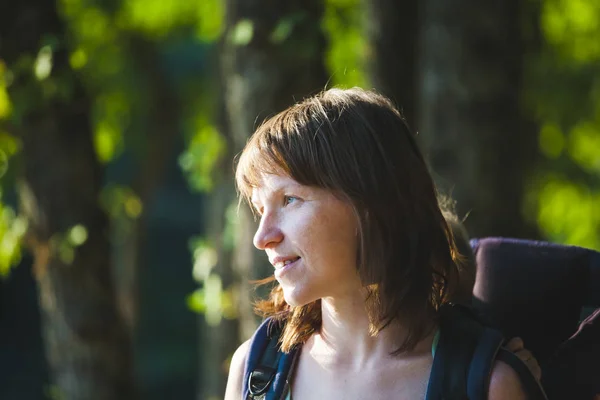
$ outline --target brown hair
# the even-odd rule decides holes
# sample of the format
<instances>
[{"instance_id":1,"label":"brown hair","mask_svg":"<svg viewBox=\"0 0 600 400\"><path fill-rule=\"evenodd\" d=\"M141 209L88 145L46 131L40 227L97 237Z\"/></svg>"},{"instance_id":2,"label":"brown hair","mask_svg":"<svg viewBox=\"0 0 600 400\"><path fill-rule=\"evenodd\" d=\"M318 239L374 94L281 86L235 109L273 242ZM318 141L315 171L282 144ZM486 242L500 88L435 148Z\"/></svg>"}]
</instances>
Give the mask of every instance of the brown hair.
<instances>
[{"instance_id":1,"label":"brown hair","mask_svg":"<svg viewBox=\"0 0 600 400\"><path fill-rule=\"evenodd\" d=\"M439 202L442 213L452 233L453 239L459 254L459 259L457 263L458 271L458 282L456 287L450 300L454 303L458 303L468 305L472 305L472 294L476 279L476 263L475 256L471 247L467 230L455 211L455 201L448 196L441 196Z\"/></svg>"},{"instance_id":2,"label":"brown hair","mask_svg":"<svg viewBox=\"0 0 600 400\"><path fill-rule=\"evenodd\" d=\"M365 305L371 324L370 333L375 335L399 317L406 325L409 334L395 354L411 349L430 332L439 307L448 297L453 288L457 273L454 259L457 254L451 233L438 205L436 191L424 160L403 117L388 99L376 93L354 88L349 90L330 89L297 104L271 118L258 128L241 154L236 172L236 181L241 197L250 203L252 189L260 184L262 175L266 173L285 174L303 185L328 189L350 203L357 217L359 229L357 272L369 293ZM300 307L292 307L285 302L280 285L276 285L267 300L259 301L255 307L264 316L270 316L285 323L282 339L282 350L286 351L305 342L311 334L320 329L321 319L320 300ZM261 282L273 281L272 277Z\"/></svg>"}]
</instances>

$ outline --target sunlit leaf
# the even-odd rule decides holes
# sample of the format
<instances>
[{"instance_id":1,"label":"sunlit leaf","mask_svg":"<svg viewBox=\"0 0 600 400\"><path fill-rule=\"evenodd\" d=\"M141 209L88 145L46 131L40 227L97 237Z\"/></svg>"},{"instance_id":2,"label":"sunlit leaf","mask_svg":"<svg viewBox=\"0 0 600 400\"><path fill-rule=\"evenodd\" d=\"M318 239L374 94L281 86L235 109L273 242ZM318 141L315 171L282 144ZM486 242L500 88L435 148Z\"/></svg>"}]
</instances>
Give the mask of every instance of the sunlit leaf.
<instances>
[{"instance_id":1,"label":"sunlit leaf","mask_svg":"<svg viewBox=\"0 0 600 400\"><path fill-rule=\"evenodd\" d=\"M538 225L552 241L591 248L600 249L600 239L598 235L600 231L600 211L597 206L600 197L600 193L594 193L584 186L555 177L547 180L539 194Z\"/></svg>"},{"instance_id":2,"label":"sunlit leaf","mask_svg":"<svg viewBox=\"0 0 600 400\"><path fill-rule=\"evenodd\" d=\"M201 118L197 120L197 130L190 140L187 149L179 158L179 166L186 172L192 188L202 191L207 191L211 189L213 185L213 170L216 163L222 155L225 149L225 141L215 126L206 122Z\"/></svg>"},{"instance_id":3,"label":"sunlit leaf","mask_svg":"<svg viewBox=\"0 0 600 400\"><path fill-rule=\"evenodd\" d=\"M50 74L52 69L53 58L53 54L51 46L43 46L40 50L35 61L34 66L34 74L39 81L43 80L47 78Z\"/></svg>"},{"instance_id":4,"label":"sunlit leaf","mask_svg":"<svg viewBox=\"0 0 600 400\"><path fill-rule=\"evenodd\" d=\"M76 70L81 68L85 66L88 60L87 54L84 50L80 48L75 51L70 55L69 60L71 67Z\"/></svg>"},{"instance_id":5,"label":"sunlit leaf","mask_svg":"<svg viewBox=\"0 0 600 400\"><path fill-rule=\"evenodd\" d=\"M202 282L207 279L211 272L218 262L218 254L214 246L205 240L198 240L192 247L194 263L192 272L194 279L198 282Z\"/></svg>"},{"instance_id":6,"label":"sunlit leaf","mask_svg":"<svg viewBox=\"0 0 600 400\"><path fill-rule=\"evenodd\" d=\"M189 309L195 312L200 313L206 313L206 305L204 300L205 298L204 289L197 289L191 294L187 297L186 301Z\"/></svg>"},{"instance_id":7,"label":"sunlit leaf","mask_svg":"<svg viewBox=\"0 0 600 400\"><path fill-rule=\"evenodd\" d=\"M144 32L146 35L158 38L164 37L170 30L179 25L196 25L198 18L198 8L203 0L175 1L151 0L125 0L117 18L117 22L119 26L125 29L134 29Z\"/></svg>"},{"instance_id":8,"label":"sunlit leaf","mask_svg":"<svg viewBox=\"0 0 600 400\"><path fill-rule=\"evenodd\" d=\"M11 106L10 99L6 90L7 84L7 79L8 71L5 65L0 58L0 120L6 118L10 115L11 111Z\"/></svg>"},{"instance_id":9,"label":"sunlit leaf","mask_svg":"<svg viewBox=\"0 0 600 400\"><path fill-rule=\"evenodd\" d=\"M84 225L78 224L70 229L68 236L70 243L74 246L80 246L86 242L88 237L88 232Z\"/></svg>"},{"instance_id":10,"label":"sunlit leaf","mask_svg":"<svg viewBox=\"0 0 600 400\"><path fill-rule=\"evenodd\" d=\"M326 56L326 63L331 76L331 84L343 87L359 86L364 87L369 86L365 67L367 50L367 41L362 28L363 14L360 0L326 0L325 5L325 15L323 21L323 27L328 39L329 46Z\"/></svg>"},{"instance_id":11,"label":"sunlit leaf","mask_svg":"<svg viewBox=\"0 0 600 400\"><path fill-rule=\"evenodd\" d=\"M224 14L225 13L224 6L224 2L221 0L203 0L199 2L197 9L198 15L198 36L201 41L209 42L217 39L221 34L223 30Z\"/></svg>"},{"instance_id":12,"label":"sunlit leaf","mask_svg":"<svg viewBox=\"0 0 600 400\"><path fill-rule=\"evenodd\" d=\"M243 46L248 45L251 41L253 37L254 33L254 26L252 21L248 19L241 19L233 28L230 34L229 41L230 39L231 43L239 46Z\"/></svg>"},{"instance_id":13,"label":"sunlit leaf","mask_svg":"<svg viewBox=\"0 0 600 400\"><path fill-rule=\"evenodd\" d=\"M548 41L559 49L563 55L577 62L584 62L600 58L600 42L598 38L600 34L600 4L594 1L582 0L550 0L543 2L542 17L542 26Z\"/></svg>"},{"instance_id":14,"label":"sunlit leaf","mask_svg":"<svg viewBox=\"0 0 600 400\"><path fill-rule=\"evenodd\" d=\"M222 309L222 295L223 291L221 277L215 274L211 274L204 282L204 303L206 307L205 312L206 323L211 326L216 326L220 323L223 316Z\"/></svg>"},{"instance_id":15,"label":"sunlit leaf","mask_svg":"<svg viewBox=\"0 0 600 400\"><path fill-rule=\"evenodd\" d=\"M569 137L570 141L569 146L569 153L576 163L585 169L594 172L600 173L600 126L590 123L583 123L574 127L570 133Z\"/></svg>"},{"instance_id":16,"label":"sunlit leaf","mask_svg":"<svg viewBox=\"0 0 600 400\"><path fill-rule=\"evenodd\" d=\"M107 123L97 125L96 131L94 135L94 141L96 152L100 161L103 163L107 163L108 161L112 160L117 148L117 141L120 135L110 126Z\"/></svg>"},{"instance_id":17,"label":"sunlit leaf","mask_svg":"<svg viewBox=\"0 0 600 400\"><path fill-rule=\"evenodd\" d=\"M21 241L27 229L27 223L23 216L17 216L12 208L4 204L0 200L0 276L5 276L9 273L11 268L19 263L21 259Z\"/></svg>"}]
</instances>

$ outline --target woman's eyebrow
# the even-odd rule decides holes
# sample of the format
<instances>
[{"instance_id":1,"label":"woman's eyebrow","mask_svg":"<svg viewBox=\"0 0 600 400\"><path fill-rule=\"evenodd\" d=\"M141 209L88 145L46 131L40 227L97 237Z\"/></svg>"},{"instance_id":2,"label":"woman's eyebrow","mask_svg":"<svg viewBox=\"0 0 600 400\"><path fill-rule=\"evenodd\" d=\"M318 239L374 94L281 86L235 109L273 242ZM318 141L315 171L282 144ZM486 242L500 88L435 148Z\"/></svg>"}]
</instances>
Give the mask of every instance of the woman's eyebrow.
<instances>
[{"instance_id":1,"label":"woman's eyebrow","mask_svg":"<svg viewBox=\"0 0 600 400\"><path fill-rule=\"evenodd\" d=\"M301 191L305 188L301 184L294 182L286 182L281 184L268 187L263 186L259 188L255 189L255 191L251 197L251 202L257 209L259 205L262 205L262 203L257 192L261 192L262 196L267 200L272 197L286 192L290 190L297 191Z\"/></svg>"}]
</instances>

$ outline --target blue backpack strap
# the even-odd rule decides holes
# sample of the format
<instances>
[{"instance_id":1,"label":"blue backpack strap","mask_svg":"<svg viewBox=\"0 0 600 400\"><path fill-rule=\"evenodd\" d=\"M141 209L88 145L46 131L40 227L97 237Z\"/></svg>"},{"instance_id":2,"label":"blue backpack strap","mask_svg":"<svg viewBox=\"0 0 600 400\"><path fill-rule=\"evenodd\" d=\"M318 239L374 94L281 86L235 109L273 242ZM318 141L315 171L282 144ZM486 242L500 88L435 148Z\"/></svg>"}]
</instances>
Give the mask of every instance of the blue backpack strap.
<instances>
[{"instance_id":1,"label":"blue backpack strap","mask_svg":"<svg viewBox=\"0 0 600 400\"><path fill-rule=\"evenodd\" d=\"M482 330L471 361L467 379L467 391L469 399L487 399L489 390L489 383L494 362L504 340L502 334L497 330L485 327Z\"/></svg>"},{"instance_id":2,"label":"blue backpack strap","mask_svg":"<svg viewBox=\"0 0 600 400\"><path fill-rule=\"evenodd\" d=\"M477 381L477 374L472 364L472 359L477 359L476 352L492 353L488 362L490 363L502 341L502 336L493 335L493 330L486 331L467 307L451 304L447 304L440 309L440 337L435 354L427 390L427 400L455 399L461 399L479 400L479 397L467 397L470 392L481 392L486 394L481 399L487 398L487 391L483 388L478 391L473 391L470 379ZM492 347L493 351L487 348Z\"/></svg>"},{"instance_id":3,"label":"blue backpack strap","mask_svg":"<svg viewBox=\"0 0 600 400\"><path fill-rule=\"evenodd\" d=\"M253 336L251 340L244 373L243 388L242 399L262 399L267 400L274 399L278 399L282 396L285 389L287 377L290 372L297 351L294 350L289 353L284 353L280 351L279 339L282 331L283 325L282 323L271 318L267 318L259 327Z\"/></svg>"},{"instance_id":4,"label":"blue backpack strap","mask_svg":"<svg viewBox=\"0 0 600 400\"><path fill-rule=\"evenodd\" d=\"M458 305L444 305L441 310L440 329L440 339L436 350L429 381L426 400L456 399L483 400L488 399L489 384L493 366L496 360L504 361L512 367L518 375L529 400L546 400L545 394L525 364L512 353L501 347L504 340L503 335L498 331L483 324L480 318L469 309Z\"/></svg>"}]
</instances>

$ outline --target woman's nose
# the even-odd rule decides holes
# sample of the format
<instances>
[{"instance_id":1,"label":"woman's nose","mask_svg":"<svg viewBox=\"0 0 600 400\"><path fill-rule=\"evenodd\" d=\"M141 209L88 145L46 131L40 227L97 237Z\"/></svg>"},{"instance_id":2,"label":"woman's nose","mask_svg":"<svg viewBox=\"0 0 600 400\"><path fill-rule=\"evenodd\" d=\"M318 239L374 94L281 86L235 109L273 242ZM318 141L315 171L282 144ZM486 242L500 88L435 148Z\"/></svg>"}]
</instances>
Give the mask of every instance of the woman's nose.
<instances>
[{"instance_id":1,"label":"woman's nose","mask_svg":"<svg viewBox=\"0 0 600 400\"><path fill-rule=\"evenodd\" d=\"M264 214L261 218L258 228L254 236L253 241L254 246L260 250L264 250L269 247L282 241L283 239L283 234L280 228L275 215L271 214Z\"/></svg>"}]
</instances>

